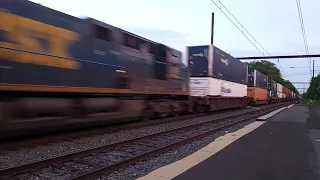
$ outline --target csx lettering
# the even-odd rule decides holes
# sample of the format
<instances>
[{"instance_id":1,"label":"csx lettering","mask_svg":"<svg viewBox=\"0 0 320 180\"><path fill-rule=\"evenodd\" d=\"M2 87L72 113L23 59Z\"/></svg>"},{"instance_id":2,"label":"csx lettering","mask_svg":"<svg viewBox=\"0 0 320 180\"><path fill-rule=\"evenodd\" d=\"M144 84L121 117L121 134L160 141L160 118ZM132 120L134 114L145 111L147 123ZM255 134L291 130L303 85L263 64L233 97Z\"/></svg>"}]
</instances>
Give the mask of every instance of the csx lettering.
<instances>
[{"instance_id":1,"label":"csx lettering","mask_svg":"<svg viewBox=\"0 0 320 180\"><path fill-rule=\"evenodd\" d=\"M0 19L4 22L0 24L0 30L3 31L6 38L9 42L0 41L0 47L13 48L11 49L0 48L0 59L4 59L18 62L63 68L74 69L79 69L80 65L79 62L69 59L71 56L68 51L68 47L72 41L79 41L79 36L77 33L60 28L36 21L0 11ZM41 41L45 42L46 45L41 44ZM12 49L24 50L22 51L17 51ZM46 54L48 55L41 55Z\"/></svg>"}]
</instances>

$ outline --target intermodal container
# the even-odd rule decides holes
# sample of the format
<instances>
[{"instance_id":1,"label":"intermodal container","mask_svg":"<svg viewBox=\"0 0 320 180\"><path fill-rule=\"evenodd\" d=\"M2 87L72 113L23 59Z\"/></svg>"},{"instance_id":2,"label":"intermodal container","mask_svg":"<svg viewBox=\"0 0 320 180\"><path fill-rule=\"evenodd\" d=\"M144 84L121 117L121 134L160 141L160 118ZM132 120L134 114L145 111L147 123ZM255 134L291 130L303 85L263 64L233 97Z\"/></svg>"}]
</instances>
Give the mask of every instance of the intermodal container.
<instances>
[{"instance_id":1,"label":"intermodal container","mask_svg":"<svg viewBox=\"0 0 320 180\"><path fill-rule=\"evenodd\" d=\"M248 87L256 87L264 89L266 89L267 91L268 87L268 77L265 75L256 70L255 70L252 68L248 68Z\"/></svg>"},{"instance_id":2,"label":"intermodal container","mask_svg":"<svg viewBox=\"0 0 320 180\"><path fill-rule=\"evenodd\" d=\"M273 91L277 91L277 82L269 77L268 78L268 89Z\"/></svg>"},{"instance_id":3,"label":"intermodal container","mask_svg":"<svg viewBox=\"0 0 320 180\"><path fill-rule=\"evenodd\" d=\"M288 96L286 94L282 93L282 98L284 99Z\"/></svg>"},{"instance_id":4,"label":"intermodal container","mask_svg":"<svg viewBox=\"0 0 320 180\"><path fill-rule=\"evenodd\" d=\"M282 93L285 95L289 94L288 93L288 89L284 86L282 86Z\"/></svg>"},{"instance_id":5,"label":"intermodal container","mask_svg":"<svg viewBox=\"0 0 320 180\"><path fill-rule=\"evenodd\" d=\"M279 83L277 83L277 92L281 92L282 93L283 86Z\"/></svg>"},{"instance_id":6,"label":"intermodal container","mask_svg":"<svg viewBox=\"0 0 320 180\"><path fill-rule=\"evenodd\" d=\"M188 63L189 70L192 77L207 77L212 75L212 72L210 75L208 71L209 69L209 60L208 56L209 46L193 46L191 47L187 47Z\"/></svg>"},{"instance_id":7,"label":"intermodal container","mask_svg":"<svg viewBox=\"0 0 320 180\"><path fill-rule=\"evenodd\" d=\"M248 66L248 81L247 86L250 87L255 87L255 70L253 68L249 68Z\"/></svg>"},{"instance_id":8,"label":"intermodal container","mask_svg":"<svg viewBox=\"0 0 320 180\"><path fill-rule=\"evenodd\" d=\"M238 60L229 54L216 47L213 47L213 62L212 69L213 77L225 80L243 84L247 84L248 80L247 79L247 72L248 66L244 63Z\"/></svg>"},{"instance_id":9,"label":"intermodal container","mask_svg":"<svg viewBox=\"0 0 320 180\"><path fill-rule=\"evenodd\" d=\"M292 91L288 89L288 95L291 99L292 95Z\"/></svg>"},{"instance_id":10,"label":"intermodal container","mask_svg":"<svg viewBox=\"0 0 320 180\"><path fill-rule=\"evenodd\" d=\"M248 93L247 91L248 97L254 98L253 99L256 101L266 101L268 97L268 94L267 89L260 88L256 87L248 87L248 91L247 89Z\"/></svg>"},{"instance_id":11,"label":"intermodal container","mask_svg":"<svg viewBox=\"0 0 320 180\"><path fill-rule=\"evenodd\" d=\"M248 71L248 66L225 52L216 47L210 45L208 46L193 46L187 47L188 60L190 71L192 77L211 77L227 81L232 82L243 84L248 84L248 79L247 75Z\"/></svg>"},{"instance_id":12,"label":"intermodal container","mask_svg":"<svg viewBox=\"0 0 320 180\"><path fill-rule=\"evenodd\" d=\"M282 85L279 83L277 83L277 94L278 98L282 98Z\"/></svg>"},{"instance_id":13,"label":"intermodal container","mask_svg":"<svg viewBox=\"0 0 320 180\"><path fill-rule=\"evenodd\" d=\"M278 97L277 94L277 82L272 79L269 77L268 78L268 94L269 94L268 96L273 98L277 98Z\"/></svg>"},{"instance_id":14,"label":"intermodal container","mask_svg":"<svg viewBox=\"0 0 320 180\"><path fill-rule=\"evenodd\" d=\"M202 96L200 97L207 96L214 96L233 97L246 97L247 95L247 86L243 84L231 82L215 78L209 77L190 77L190 82L189 86L190 90L190 96Z\"/></svg>"}]
</instances>

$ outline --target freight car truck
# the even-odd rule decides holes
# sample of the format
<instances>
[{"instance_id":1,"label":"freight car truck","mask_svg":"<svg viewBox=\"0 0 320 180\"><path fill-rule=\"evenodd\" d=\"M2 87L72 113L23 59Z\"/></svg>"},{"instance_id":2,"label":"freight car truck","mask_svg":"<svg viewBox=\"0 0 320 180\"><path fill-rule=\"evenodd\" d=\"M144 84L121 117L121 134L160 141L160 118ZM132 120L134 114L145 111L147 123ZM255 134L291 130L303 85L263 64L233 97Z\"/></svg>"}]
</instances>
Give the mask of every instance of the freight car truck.
<instances>
[{"instance_id":1,"label":"freight car truck","mask_svg":"<svg viewBox=\"0 0 320 180\"><path fill-rule=\"evenodd\" d=\"M190 75L190 98L193 105L195 106L194 109L199 109L199 111L207 111L231 108L246 107L248 103L247 92L247 65L236 59L213 45L207 45L205 46L191 46L187 47L187 51Z\"/></svg>"}]
</instances>

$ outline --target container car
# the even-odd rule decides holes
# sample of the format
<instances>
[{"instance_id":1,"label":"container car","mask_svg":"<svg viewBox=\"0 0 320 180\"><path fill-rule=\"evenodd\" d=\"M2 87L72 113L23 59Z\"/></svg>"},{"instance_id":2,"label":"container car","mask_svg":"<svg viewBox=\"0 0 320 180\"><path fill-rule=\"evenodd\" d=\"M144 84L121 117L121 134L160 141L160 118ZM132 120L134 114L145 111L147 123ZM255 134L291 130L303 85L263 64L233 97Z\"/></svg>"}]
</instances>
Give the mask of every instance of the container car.
<instances>
[{"instance_id":1,"label":"container car","mask_svg":"<svg viewBox=\"0 0 320 180\"><path fill-rule=\"evenodd\" d=\"M208 110L224 109L247 106L248 101L247 94L247 65L236 59L213 45L206 45L204 46L191 46L187 47L187 52L190 75L190 98L192 102L196 106L195 109Z\"/></svg>"},{"instance_id":2,"label":"container car","mask_svg":"<svg viewBox=\"0 0 320 180\"><path fill-rule=\"evenodd\" d=\"M248 96L250 99L250 105L263 104L267 104L268 102L268 78L267 76L252 68L248 68Z\"/></svg>"}]
</instances>

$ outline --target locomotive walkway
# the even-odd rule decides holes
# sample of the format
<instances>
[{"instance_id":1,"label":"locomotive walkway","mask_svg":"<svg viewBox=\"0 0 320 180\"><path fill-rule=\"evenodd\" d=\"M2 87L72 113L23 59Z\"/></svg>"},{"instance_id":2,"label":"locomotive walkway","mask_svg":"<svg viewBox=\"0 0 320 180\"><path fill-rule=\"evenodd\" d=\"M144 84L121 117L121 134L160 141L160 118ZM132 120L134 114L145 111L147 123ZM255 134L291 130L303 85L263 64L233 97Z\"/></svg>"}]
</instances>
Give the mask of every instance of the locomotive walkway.
<instances>
[{"instance_id":1,"label":"locomotive walkway","mask_svg":"<svg viewBox=\"0 0 320 180\"><path fill-rule=\"evenodd\" d=\"M138 180L145 180L149 179L156 180L165 180L169 179L180 180L193 180L197 179L206 180L218 179L229 180L249 180L253 179L266 180L282 180L286 179L293 180L303 179L308 180L313 180L320 179L320 106L309 107L300 105L294 105L294 106L269 119L265 122L259 121L255 122L236 132L227 134L202 149L187 157L174 163L156 170L143 177Z\"/></svg>"}]
</instances>

